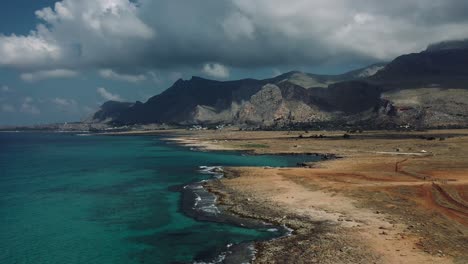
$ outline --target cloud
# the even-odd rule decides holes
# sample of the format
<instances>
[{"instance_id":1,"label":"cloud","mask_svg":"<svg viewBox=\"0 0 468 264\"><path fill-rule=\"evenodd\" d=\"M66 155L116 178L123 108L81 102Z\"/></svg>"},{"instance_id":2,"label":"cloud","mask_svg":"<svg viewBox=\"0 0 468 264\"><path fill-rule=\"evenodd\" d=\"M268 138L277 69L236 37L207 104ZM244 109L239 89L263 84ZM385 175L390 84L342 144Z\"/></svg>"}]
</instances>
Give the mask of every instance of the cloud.
<instances>
[{"instance_id":1,"label":"cloud","mask_svg":"<svg viewBox=\"0 0 468 264\"><path fill-rule=\"evenodd\" d=\"M83 106L82 108L85 114L89 114L97 112L96 111L96 109L89 106Z\"/></svg>"},{"instance_id":2,"label":"cloud","mask_svg":"<svg viewBox=\"0 0 468 264\"><path fill-rule=\"evenodd\" d=\"M180 72L173 72L169 73L169 79L172 83L173 82L177 80L182 78L183 76L184 75Z\"/></svg>"},{"instance_id":3,"label":"cloud","mask_svg":"<svg viewBox=\"0 0 468 264\"><path fill-rule=\"evenodd\" d=\"M278 69L274 68L276 69L272 69L273 75L272 77L276 77L284 73L282 72Z\"/></svg>"},{"instance_id":4,"label":"cloud","mask_svg":"<svg viewBox=\"0 0 468 264\"><path fill-rule=\"evenodd\" d=\"M208 63L203 66L202 72L213 78L225 79L229 77L230 73L228 68L220 64L216 63Z\"/></svg>"},{"instance_id":5,"label":"cloud","mask_svg":"<svg viewBox=\"0 0 468 264\"><path fill-rule=\"evenodd\" d=\"M135 83L143 81L144 81L148 78L145 75L141 74L136 75L126 74L120 74L110 69L104 69L99 71L100 76L107 79L130 82Z\"/></svg>"},{"instance_id":6,"label":"cloud","mask_svg":"<svg viewBox=\"0 0 468 264\"><path fill-rule=\"evenodd\" d=\"M59 106L66 106L64 107L72 106L76 106L77 104L77 102L73 99L66 99L57 97L57 98L52 99L51 101L55 104Z\"/></svg>"},{"instance_id":7,"label":"cloud","mask_svg":"<svg viewBox=\"0 0 468 264\"><path fill-rule=\"evenodd\" d=\"M25 97L24 100L25 103L31 103L35 100L31 97Z\"/></svg>"},{"instance_id":8,"label":"cloud","mask_svg":"<svg viewBox=\"0 0 468 264\"><path fill-rule=\"evenodd\" d=\"M21 105L20 106L20 112L35 115L39 115L41 112L39 108L32 103L34 103L34 99L30 97L25 97Z\"/></svg>"},{"instance_id":9,"label":"cloud","mask_svg":"<svg viewBox=\"0 0 468 264\"><path fill-rule=\"evenodd\" d=\"M68 99L57 97L52 99L51 100L51 101L60 111L65 112L74 113L79 112L79 110L78 103L73 99Z\"/></svg>"},{"instance_id":10,"label":"cloud","mask_svg":"<svg viewBox=\"0 0 468 264\"><path fill-rule=\"evenodd\" d=\"M159 84L163 81L161 79L155 71L150 71L149 70L148 75L153 82Z\"/></svg>"},{"instance_id":11,"label":"cloud","mask_svg":"<svg viewBox=\"0 0 468 264\"><path fill-rule=\"evenodd\" d=\"M0 65L22 68L34 67L36 66L41 67L49 63L59 62L62 55L61 47L52 39L48 39L40 33L45 29L41 26L29 36L19 36L15 35L7 36L0 35Z\"/></svg>"},{"instance_id":12,"label":"cloud","mask_svg":"<svg viewBox=\"0 0 468 264\"><path fill-rule=\"evenodd\" d=\"M11 113L16 112L15 108L10 104L2 104L1 111L2 109L2 113L3 112Z\"/></svg>"},{"instance_id":13,"label":"cloud","mask_svg":"<svg viewBox=\"0 0 468 264\"><path fill-rule=\"evenodd\" d=\"M123 99L117 94L113 94L105 89L106 88L101 87L96 89L98 90L97 91L100 96L104 99L110 101L123 101Z\"/></svg>"},{"instance_id":14,"label":"cloud","mask_svg":"<svg viewBox=\"0 0 468 264\"><path fill-rule=\"evenodd\" d=\"M20 75L20 77L23 81L30 82L35 82L47 79L58 78L72 78L78 76L79 73L75 71L71 70L63 69L57 69L53 70L49 70L39 71L28 73L24 73Z\"/></svg>"},{"instance_id":15,"label":"cloud","mask_svg":"<svg viewBox=\"0 0 468 264\"><path fill-rule=\"evenodd\" d=\"M225 19L222 24L225 33L228 38L232 40L238 40L244 38L250 39L254 38L255 28L252 22L249 18L242 14L238 12L234 12Z\"/></svg>"},{"instance_id":16,"label":"cloud","mask_svg":"<svg viewBox=\"0 0 468 264\"><path fill-rule=\"evenodd\" d=\"M62 0L49 7L37 11L36 15L40 22L28 35L0 35L0 66L32 72L65 68L79 71L83 69L119 69L119 73L107 71L110 78L133 81L143 79L141 75L122 74L139 70L145 72L151 69L173 71L184 69L195 69L213 62L232 68L276 67L286 65L315 65L336 62L389 60L401 54L423 50L430 43L451 39L462 39L468 37L468 17L464 11L468 9L468 0L409 1L405 0L383 1L359 0L352 1L334 0L225 0L188 1L176 0L80 0Z\"/></svg>"},{"instance_id":17,"label":"cloud","mask_svg":"<svg viewBox=\"0 0 468 264\"><path fill-rule=\"evenodd\" d=\"M10 92L11 90L9 86L4 85L2 86L1 87L1 91L4 92Z\"/></svg>"},{"instance_id":18,"label":"cloud","mask_svg":"<svg viewBox=\"0 0 468 264\"><path fill-rule=\"evenodd\" d=\"M55 3L54 7L49 7L36 11L36 16L42 22L28 35L19 36L14 34L9 36L0 35L0 65L24 69L45 68L52 66L66 65L70 68L84 66L95 66L101 63L111 63L115 60L126 60L131 58L140 47L140 41L146 41L155 37L155 31L144 23L138 16L139 9L134 2L127 0L65 0ZM128 57L124 56L122 51L131 51Z\"/></svg>"}]
</instances>

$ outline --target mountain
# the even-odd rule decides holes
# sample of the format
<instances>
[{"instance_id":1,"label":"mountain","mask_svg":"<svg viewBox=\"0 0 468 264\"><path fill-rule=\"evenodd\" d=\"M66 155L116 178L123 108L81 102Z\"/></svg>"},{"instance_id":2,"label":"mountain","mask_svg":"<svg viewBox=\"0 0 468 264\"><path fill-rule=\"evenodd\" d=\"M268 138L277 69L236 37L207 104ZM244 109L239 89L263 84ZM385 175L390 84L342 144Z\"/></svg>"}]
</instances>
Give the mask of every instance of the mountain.
<instances>
[{"instance_id":1,"label":"mountain","mask_svg":"<svg viewBox=\"0 0 468 264\"><path fill-rule=\"evenodd\" d=\"M128 103L106 102L94 116L94 120L98 122L111 122L117 124L175 123L182 124L209 123L235 123L239 122L251 124L260 124L265 123L272 124L274 120L288 120L289 117L278 114L271 114L276 106L282 109L298 122L311 122L316 118L325 119L320 116L328 116L328 113L322 113L321 108L332 110L339 110L343 105L337 98L341 92L336 92L338 88L320 89L314 88L326 88L330 85L348 80L360 79L363 73L368 73L368 69L366 68L340 75L318 75L299 72L291 72L269 79L262 80L248 79L233 81L217 81L194 77L189 80L178 80L168 89L162 93L151 98L145 103L138 102L134 103ZM268 99L283 101L277 105L273 105L269 101L263 102ZM265 112L259 109L265 107ZM270 105L268 109L263 105ZM250 111L255 108L254 112Z\"/></svg>"},{"instance_id":2,"label":"mountain","mask_svg":"<svg viewBox=\"0 0 468 264\"><path fill-rule=\"evenodd\" d=\"M168 89L162 93L151 98L145 103L137 103L129 107L124 111L117 111L117 116L113 118L114 122L125 124L144 123L190 123L193 119L193 113L197 106L201 106L212 107L218 109L223 109L234 103L246 100L254 93L261 89L267 82L250 79L235 81L222 82L205 79L198 77L194 77L187 81L181 79L177 81ZM101 111L95 113L99 115L98 120L102 120Z\"/></svg>"},{"instance_id":3,"label":"mountain","mask_svg":"<svg viewBox=\"0 0 468 264\"><path fill-rule=\"evenodd\" d=\"M400 56L388 64L378 64L339 75L321 75L293 71L266 80L247 79L223 82L194 77L189 80L179 80L164 92L151 98L146 103L105 103L94 116L94 122L108 122L119 125L158 123L189 124L213 124L228 123L266 128L303 127L322 127L339 128L345 126L357 126L369 128L394 128L407 125L418 128L456 126L468 126L468 49L459 43L430 45L424 52Z\"/></svg>"},{"instance_id":4,"label":"mountain","mask_svg":"<svg viewBox=\"0 0 468 264\"><path fill-rule=\"evenodd\" d=\"M446 50L463 49L464 49L468 48L468 39L463 39L465 40L459 40L445 41L429 45L426 51L430 52Z\"/></svg>"},{"instance_id":5,"label":"mountain","mask_svg":"<svg viewBox=\"0 0 468 264\"><path fill-rule=\"evenodd\" d=\"M110 122L113 120L118 119L118 118L122 112L126 111L130 108L136 104L124 102L111 101L107 101L101 106L99 111L94 114L93 117L94 120L98 120L102 122Z\"/></svg>"},{"instance_id":6,"label":"mountain","mask_svg":"<svg viewBox=\"0 0 468 264\"><path fill-rule=\"evenodd\" d=\"M296 85L306 88L325 88L334 83L352 80L363 79L371 76L375 74L380 70L384 68L386 64L381 63L379 64L374 64L367 67L351 71L343 74L335 75L321 75L317 74L305 73L298 71L294 71L283 74L269 80L270 82L275 83L279 83L283 81L287 81Z\"/></svg>"},{"instance_id":7,"label":"mountain","mask_svg":"<svg viewBox=\"0 0 468 264\"><path fill-rule=\"evenodd\" d=\"M468 80L468 45L443 43L431 45L424 51L419 53L404 55L397 58L387 65L381 70L369 78L370 81L381 86L387 90L402 88L423 87L439 87L462 88L467 88Z\"/></svg>"},{"instance_id":8,"label":"mountain","mask_svg":"<svg viewBox=\"0 0 468 264\"><path fill-rule=\"evenodd\" d=\"M386 67L367 79L369 83L379 86L382 92L381 98L388 101L394 110L395 115L389 119L393 122L401 124L405 123L420 127L461 126L468 126L468 40L444 42L430 45L424 52L400 56L391 62Z\"/></svg>"}]
</instances>

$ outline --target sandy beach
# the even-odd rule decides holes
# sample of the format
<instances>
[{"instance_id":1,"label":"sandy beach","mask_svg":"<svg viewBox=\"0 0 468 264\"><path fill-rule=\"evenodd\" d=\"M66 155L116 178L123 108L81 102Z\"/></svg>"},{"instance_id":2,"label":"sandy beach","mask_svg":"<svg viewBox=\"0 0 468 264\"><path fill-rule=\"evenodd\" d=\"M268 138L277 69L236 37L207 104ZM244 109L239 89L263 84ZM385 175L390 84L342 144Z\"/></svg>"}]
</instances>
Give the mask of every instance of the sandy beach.
<instances>
[{"instance_id":1,"label":"sandy beach","mask_svg":"<svg viewBox=\"0 0 468 264\"><path fill-rule=\"evenodd\" d=\"M350 134L344 137L345 132L299 131L254 132L226 130L222 131L171 131L172 140L187 146L207 150L240 150L258 154L335 154L337 159L326 158L319 162L304 164L296 168L226 168L226 178L208 184L207 188L219 196L221 205L232 213L286 226L294 230L293 235L265 242L258 242L255 263L468 263L468 130L443 130L419 132L397 132L375 131Z\"/></svg>"}]
</instances>

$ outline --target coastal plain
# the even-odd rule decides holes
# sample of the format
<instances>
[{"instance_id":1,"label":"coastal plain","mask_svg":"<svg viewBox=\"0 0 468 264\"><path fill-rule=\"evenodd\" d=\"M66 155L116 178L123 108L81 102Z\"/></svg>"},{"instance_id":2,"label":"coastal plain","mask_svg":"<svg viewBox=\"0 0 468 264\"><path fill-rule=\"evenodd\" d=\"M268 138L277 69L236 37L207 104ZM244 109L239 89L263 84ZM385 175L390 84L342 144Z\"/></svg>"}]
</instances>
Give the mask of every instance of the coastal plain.
<instances>
[{"instance_id":1,"label":"coastal plain","mask_svg":"<svg viewBox=\"0 0 468 264\"><path fill-rule=\"evenodd\" d=\"M208 183L206 188L218 195L221 206L231 213L285 226L293 230L291 235L268 241L257 242L257 255L254 263L468 263L468 130L390 131L358 131L351 133L340 131L240 131L227 129L219 131L192 131L178 130L169 132L171 139L181 144L203 150L232 150L245 151L252 154L296 154L317 155L323 158L318 162L306 162L293 168L247 167L225 168L225 178Z\"/></svg>"}]
</instances>

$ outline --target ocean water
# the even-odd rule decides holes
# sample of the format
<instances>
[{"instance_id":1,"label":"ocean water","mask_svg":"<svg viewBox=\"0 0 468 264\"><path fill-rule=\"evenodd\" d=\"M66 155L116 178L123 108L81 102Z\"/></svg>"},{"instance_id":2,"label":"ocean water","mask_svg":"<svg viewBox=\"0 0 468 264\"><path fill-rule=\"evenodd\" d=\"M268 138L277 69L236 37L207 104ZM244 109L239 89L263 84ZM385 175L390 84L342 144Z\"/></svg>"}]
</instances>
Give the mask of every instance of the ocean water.
<instances>
[{"instance_id":1,"label":"ocean water","mask_svg":"<svg viewBox=\"0 0 468 264\"><path fill-rule=\"evenodd\" d=\"M237 153L199 152L168 143L155 136L82 136L54 133L0 133L0 264L26 263L30 264L119 263L192 263L196 260L208 260L226 249L226 245L274 237L279 234L265 229L249 229L223 223L199 221L189 217L181 210L181 193L174 190L174 186L200 181L213 177L199 172L199 166L221 166L225 165L248 166L290 166L302 161L305 157L263 156L248 156Z\"/></svg>"}]
</instances>

